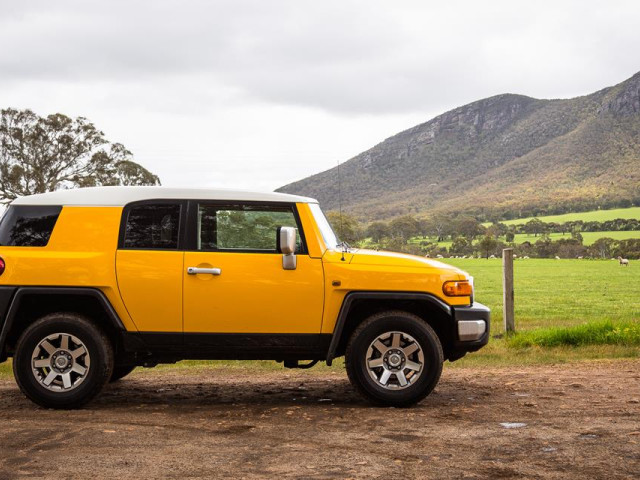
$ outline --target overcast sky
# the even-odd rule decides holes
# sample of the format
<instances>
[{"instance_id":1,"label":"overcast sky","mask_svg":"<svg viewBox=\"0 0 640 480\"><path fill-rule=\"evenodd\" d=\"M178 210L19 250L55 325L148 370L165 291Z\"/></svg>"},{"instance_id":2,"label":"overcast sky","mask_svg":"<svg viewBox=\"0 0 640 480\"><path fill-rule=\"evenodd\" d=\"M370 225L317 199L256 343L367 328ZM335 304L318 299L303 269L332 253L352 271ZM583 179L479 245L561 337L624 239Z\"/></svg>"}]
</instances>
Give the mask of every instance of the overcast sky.
<instances>
[{"instance_id":1,"label":"overcast sky","mask_svg":"<svg viewBox=\"0 0 640 480\"><path fill-rule=\"evenodd\" d=\"M136 160L160 176L164 185L238 188L268 190L337 165L392 135L447 110L484 97L509 92L544 98L576 97L620 82L640 70L640 1L446 1L310 1L294 0L120 1L0 1L0 107L29 108L42 115L58 112L90 118L113 141L121 142L133 152Z\"/></svg>"}]
</instances>

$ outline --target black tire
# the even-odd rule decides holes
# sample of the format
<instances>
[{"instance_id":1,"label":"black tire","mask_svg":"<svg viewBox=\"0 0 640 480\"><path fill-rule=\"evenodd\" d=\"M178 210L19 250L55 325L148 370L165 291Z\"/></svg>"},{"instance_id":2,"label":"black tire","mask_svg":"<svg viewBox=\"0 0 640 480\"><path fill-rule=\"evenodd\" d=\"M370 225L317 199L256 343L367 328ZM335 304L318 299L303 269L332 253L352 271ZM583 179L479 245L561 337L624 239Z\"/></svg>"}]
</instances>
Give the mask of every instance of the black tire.
<instances>
[{"instance_id":1,"label":"black tire","mask_svg":"<svg viewBox=\"0 0 640 480\"><path fill-rule=\"evenodd\" d=\"M112 375L109 381L111 383L116 382L133 372L136 367L135 365L133 366L121 365L123 366L114 366Z\"/></svg>"},{"instance_id":2,"label":"black tire","mask_svg":"<svg viewBox=\"0 0 640 480\"><path fill-rule=\"evenodd\" d=\"M105 333L84 317L71 313L52 313L38 320L27 328L18 340L13 361L13 369L16 382L23 393L35 403L46 408L63 409L73 409L81 407L94 398L102 389L111 377L113 369L113 351L111 343ZM32 367L34 351L43 340L58 333L65 335L70 335L81 341L88 355L90 362L83 377L82 383L67 391L62 390L54 391L47 388L37 377ZM54 370L50 368L44 372Z\"/></svg>"},{"instance_id":3,"label":"black tire","mask_svg":"<svg viewBox=\"0 0 640 480\"><path fill-rule=\"evenodd\" d=\"M426 397L436 386L441 375L443 363L443 353L441 344L437 335L434 331L424 320L417 316L404 311L386 311L372 316L359 325L350 337L345 356L346 369L351 383L364 398L377 405L382 406L407 407L413 405ZM395 389L383 386L380 382L373 379L367 366L367 353L370 346L378 337L383 336L389 332L400 332L413 338L420 348L424 358L420 375L402 389L398 387L399 381L396 376L390 377L396 381ZM381 368L373 372L384 372ZM408 375L412 375L411 371L407 369Z\"/></svg>"}]
</instances>

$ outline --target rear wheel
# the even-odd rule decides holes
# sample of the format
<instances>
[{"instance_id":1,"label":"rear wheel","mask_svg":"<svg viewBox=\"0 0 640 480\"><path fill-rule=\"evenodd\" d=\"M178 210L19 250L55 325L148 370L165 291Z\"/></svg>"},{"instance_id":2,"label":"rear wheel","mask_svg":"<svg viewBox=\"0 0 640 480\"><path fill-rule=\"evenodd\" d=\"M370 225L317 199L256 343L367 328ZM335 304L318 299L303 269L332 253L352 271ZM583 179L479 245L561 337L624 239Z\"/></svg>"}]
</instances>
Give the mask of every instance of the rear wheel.
<instances>
[{"instance_id":1,"label":"rear wheel","mask_svg":"<svg viewBox=\"0 0 640 480\"><path fill-rule=\"evenodd\" d=\"M14 375L18 385L24 394L34 402L46 408L69 409L77 408L87 403L97 395L112 375L113 365L113 351L110 341L102 331L85 318L75 314L65 313L56 313L45 316L28 327L17 342L13 365Z\"/></svg>"},{"instance_id":2,"label":"rear wheel","mask_svg":"<svg viewBox=\"0 0 640 480\"><path fill-rule=\"evenodd\" d=\"M402 407L414 404L426 397L435 387L442 373L443 355L442 348L437 335L429 325L420 318L410 313L398 311L390 311L374 315L362 323L351 336L346 353L346 366L349 379L356 389L369 401L381 405Z\"/></svg>"},{"instance_id":3,"label":"rear wheel","mask_svg":"<svg viewBox=\"0 0 640 480\"><path fill-rule=\"evenodd\" d=\"M123 378L132 373L136 366L128 366L114 366L113 372L109 381L112 383L117 381Z\"/></svg>"}]
</instances>

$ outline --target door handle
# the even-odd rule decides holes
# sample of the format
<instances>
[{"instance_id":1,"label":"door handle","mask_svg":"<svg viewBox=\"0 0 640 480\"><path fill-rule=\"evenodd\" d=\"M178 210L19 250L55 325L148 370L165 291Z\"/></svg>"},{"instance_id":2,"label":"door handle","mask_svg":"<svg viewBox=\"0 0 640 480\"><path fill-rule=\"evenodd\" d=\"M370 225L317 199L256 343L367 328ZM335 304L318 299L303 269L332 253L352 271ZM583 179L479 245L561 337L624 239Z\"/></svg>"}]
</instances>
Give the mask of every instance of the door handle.
<instances>
[{"instance_id":1,"label":"door handle","mask_svg":"<svg viewBox=\"0 0 640 480\"><path fill-rule=\"evenodd\" d=\"M221 275L221 269L219 268L206 268L192 267L188 267L186 272L190 275L202 274Z\"/></svg>"}]
</instances>

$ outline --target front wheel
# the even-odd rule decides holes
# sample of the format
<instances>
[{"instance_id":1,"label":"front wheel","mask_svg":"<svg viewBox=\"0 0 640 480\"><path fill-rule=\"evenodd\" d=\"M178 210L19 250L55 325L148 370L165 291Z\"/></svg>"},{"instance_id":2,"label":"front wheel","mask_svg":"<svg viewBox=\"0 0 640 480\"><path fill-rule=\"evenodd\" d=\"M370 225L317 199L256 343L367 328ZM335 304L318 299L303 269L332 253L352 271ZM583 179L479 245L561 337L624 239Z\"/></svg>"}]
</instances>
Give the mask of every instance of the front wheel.
<instances>
[{"instance_id":1,"label":"front wheel","mask_svg":"<svg viewBox=\"0 0 640 480\"><path fill-rule=\"evenodd\" d=\"M19 387L26 396L34 402L46 408L67 409L77 408L87 403L99 393L110 378L113 370L113 351L110 341L102 331L84 317L68 313L55 313L46 316L29 326L21 336L17 343L13 364L14 375Z\"/></svg>"},{"instance_id":2,"label":"front wheel","mask_svg":"<svg viewBox=\"0 0 640 480\"><path fill-rule=\"evenodd\" d=\"M442 346L436 333L424 320L408 312L390 311L373 315L362 323L353 333L348 344L346 354L346 369L351 382L361 395L375 404L400 407L410 406L425 398L435 387L441 375L443 362Z\"/></svg>"}]
</instances>

